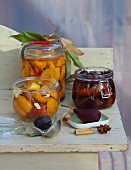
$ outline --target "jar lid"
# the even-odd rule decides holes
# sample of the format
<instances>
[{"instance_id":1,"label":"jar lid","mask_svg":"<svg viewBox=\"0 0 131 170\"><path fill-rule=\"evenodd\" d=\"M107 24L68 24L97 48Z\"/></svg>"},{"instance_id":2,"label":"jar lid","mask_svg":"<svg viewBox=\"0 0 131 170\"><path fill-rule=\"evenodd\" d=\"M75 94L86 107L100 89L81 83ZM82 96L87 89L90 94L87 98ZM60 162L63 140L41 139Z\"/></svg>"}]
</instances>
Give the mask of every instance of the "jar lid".
<instances>
[{"instance_id":1,"label":"jar lid","mask_svg":"<svg viewBox=\"0 0 131 170\"><path fill-rule=\"evenodd\" d=\"M104 79L108 79L112 77L113 77L113 71L111 69L103 67L82 67L84 68L77 69L75 72L75 78L80 79L86 81L93 81L91 80L95 81L98 81Z\"/></svg>"},{"instance_id":2,"label":"jar lid","mask_svg":"<svg viewBox=\"0 0 131 170\"><path fill-rule=\"evenodd\" d=\"M55 43L51 44L33 44L27 45L25 49L24 50L24 58L26 59L41 58L50 58L62 55L64 52L64 51L63 47L61 43Z\"/></svg>"}]
</instances>

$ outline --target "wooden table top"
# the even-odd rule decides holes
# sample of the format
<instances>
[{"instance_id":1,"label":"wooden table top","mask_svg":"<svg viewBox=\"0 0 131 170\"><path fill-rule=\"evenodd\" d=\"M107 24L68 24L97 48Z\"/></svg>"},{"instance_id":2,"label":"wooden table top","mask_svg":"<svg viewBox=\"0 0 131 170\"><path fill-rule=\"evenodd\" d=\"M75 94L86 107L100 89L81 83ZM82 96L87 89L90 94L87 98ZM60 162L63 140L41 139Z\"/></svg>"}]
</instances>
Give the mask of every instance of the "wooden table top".
<instances>
[{"instance_id":1,"label":"wooden table top","mask_svg":"<svg viewBox=\"0 0 131 170\"><path fill-rule=\"evenodd\" d=\"M66 123L62 121L62 128L60 132L57 136L53 138L39 137L32 137L21 135L14 136L6 138L0 138L0 153L9 152L88 152L111 151L123 151L127 150L128 144L127 139L123 125L121 119L120 113L116 101L113 106L107 109L101 111L111 119L109 123L112 128L110 132L106 134L100 134L96 131L94 135L87 135L75 136L73 132L74 132L74 128L70 126ZM11 86L13 81L20 77L20 70L19 53L20 43L13 39L9 38L9 35L16 33L16 32L0 25L0 86L0 117L17 117L17 116L13 109L12 104L12 90ZM84 64L84 66L102 66L110 68L113 68L113 49L109 48L82 48L83 52L85 53L84 56L81 56L81 60ZM70 91L67 90L65 99L63 103L68 105L72 105L72 101ZM68 112L68 109L64 109L60 107L58 113L61 117L63 113ZM73 66L72 71L76 68Z\"/></svg>"}]
</instances>

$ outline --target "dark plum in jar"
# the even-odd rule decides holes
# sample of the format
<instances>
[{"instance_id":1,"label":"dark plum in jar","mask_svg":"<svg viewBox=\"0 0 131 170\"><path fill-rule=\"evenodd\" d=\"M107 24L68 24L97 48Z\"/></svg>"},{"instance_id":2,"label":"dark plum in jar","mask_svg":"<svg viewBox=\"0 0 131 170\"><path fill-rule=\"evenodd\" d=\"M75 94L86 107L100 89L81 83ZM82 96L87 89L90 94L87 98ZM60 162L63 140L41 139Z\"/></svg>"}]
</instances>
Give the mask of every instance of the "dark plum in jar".
<instances>
[{"instance_id":1,"label":"dark plum in jar","mask_svg":"<svg viewBox=\"0 0 131 170\"><path fill-rule=\"evenodd\" d=\"M87 100L87 107L90 108L90 102L88 104L88 101L91 101L91 100L96 102L97 109L104 109L110 107L114 103L116 95L115 89L115 85L113 79L113 72L111 69L103 67L85 67L75 71L75 79L73 85L72 94L72 98L74 103L78 108L83 101L86 102Z\"/></svg>"}]
</instances>

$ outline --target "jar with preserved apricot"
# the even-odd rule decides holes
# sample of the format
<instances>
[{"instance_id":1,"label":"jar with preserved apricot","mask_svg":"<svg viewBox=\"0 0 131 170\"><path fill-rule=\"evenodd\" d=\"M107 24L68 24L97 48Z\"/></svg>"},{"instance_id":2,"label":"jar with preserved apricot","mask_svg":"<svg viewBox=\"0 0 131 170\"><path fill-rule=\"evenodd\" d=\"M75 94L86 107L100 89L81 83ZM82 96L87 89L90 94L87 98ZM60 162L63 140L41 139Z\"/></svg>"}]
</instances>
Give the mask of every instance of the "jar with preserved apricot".
<instances>
[{"instance_id":1,"label":"jar with preserved apricot","mask_svg":"<svg viewBox=\"0 0 131 170\"><path fill-rule=\"evenodd\" d=\"M102 67L85 67L75 71L75 79L73 85L72 94L72 98L74 102L74 104L78 107L85 101L88 103L86 103L88 106L89 108L91 104L91 101L95 101L97 109L104 109L110 107L114 103L116 94L115 89L115 85L113 79L113 72L111 69ZM87 102L89 101L89 103Z\"/></svg>"},{"instance_id":2,"label":"jar with preserved apricot","mask_svg":"<svg viewBox=\"0 0 131 170\"><path fill-rule=\"evenodd\" d=\"M59 98L58 87L58 83L56 80L52 79L44 78L32 77L28 77L26 78L22 78L17 80L12 84L13 90L13 105L15 112L19 114L19 116L23 118L23 120L27 121L31 121L38 116L43 115L50 117L50 118L54 116L56 113L58 109L59 105Z\"/></svg>"},{"instance_id":3,"label":"jar with preserved apricot","mask_svg":"<svg viewBox=\"0 0 131 170\"><path fill-rule=\"evenodd\" d=\"M59 86L58 89L60 97L60 99L64 98L65 94L65 63L66 59L65 52L61 43L53 43L49 44L28 44L24 46L23 47L21 51L21 59L22 73L22 77L26 77L35 76L45 78L50 78L54 79L59 82Z\"/></svg>"}]
</instances>

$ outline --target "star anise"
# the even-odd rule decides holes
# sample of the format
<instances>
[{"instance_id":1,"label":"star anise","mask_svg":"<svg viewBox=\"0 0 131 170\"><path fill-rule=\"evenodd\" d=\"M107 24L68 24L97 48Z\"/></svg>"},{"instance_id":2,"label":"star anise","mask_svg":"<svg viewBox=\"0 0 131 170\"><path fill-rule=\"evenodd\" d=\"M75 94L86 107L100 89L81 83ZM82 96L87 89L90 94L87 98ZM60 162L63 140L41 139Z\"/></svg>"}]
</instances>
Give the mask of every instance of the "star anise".
<instances>
[{"instance_id":1,"label":"star anise","mask_svg":"<svg viewBox=\"0 0 131 170\"><path fill-rule=\"evenodd\" d=\"M101 134L108 133L106 132L111 130L111 127L109 125L105 124L106 125L101 125L97 127L98 132Z\"/></svg>"}]
</instances>

